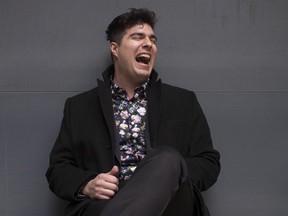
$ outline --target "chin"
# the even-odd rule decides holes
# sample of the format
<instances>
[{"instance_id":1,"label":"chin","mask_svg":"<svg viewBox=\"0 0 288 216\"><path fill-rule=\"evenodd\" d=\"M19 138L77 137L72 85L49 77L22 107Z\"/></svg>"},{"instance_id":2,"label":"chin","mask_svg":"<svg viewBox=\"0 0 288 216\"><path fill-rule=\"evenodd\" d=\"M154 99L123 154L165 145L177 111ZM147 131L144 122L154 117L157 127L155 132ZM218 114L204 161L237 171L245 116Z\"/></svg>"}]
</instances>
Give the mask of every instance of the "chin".
<instances>
[{"instance_id":1,"label":"chin","mask_svg":"<svg viewBox=\"0 0 288 216\"><path fill-rule=\"evenodd\" d=\"M148 79L150 76L152 70L141 70L137 72L137 76L140 78L141 77L144 79Z\"/></svg>"}]
</instances>

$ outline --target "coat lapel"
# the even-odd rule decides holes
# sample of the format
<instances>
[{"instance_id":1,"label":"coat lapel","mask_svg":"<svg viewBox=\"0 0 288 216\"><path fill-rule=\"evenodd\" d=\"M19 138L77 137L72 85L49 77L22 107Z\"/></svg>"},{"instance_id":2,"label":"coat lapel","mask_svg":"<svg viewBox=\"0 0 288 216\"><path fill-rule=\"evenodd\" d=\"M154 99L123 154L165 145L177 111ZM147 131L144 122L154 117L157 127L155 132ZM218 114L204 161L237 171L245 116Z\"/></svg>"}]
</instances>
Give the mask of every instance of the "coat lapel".
<instances>
[{"instance_id":1,"label":"coat lapel","mask_svg":"<svg viewBox=\"0 0 288 216\"><path fill-rule=\"evenodd\" d=\"M113 160L116 158L117 161L114 161L120 164L120 150L119 145L116 138L115 124L113 112L112 99L111 87L110 86L109 77L107 80L108 74L108 73L113 69L109 68L103 73L104 78L104 82L98 79L98 83L99 93L100 102L104 117L110 134L111 142L111 147L115 157Z\"/></svg>"},{"instance_id":2,"label":"coat lapel","mask_svg":"<svg viewBox=\"0 0 288 216\"><path fill-rule=\"evenodd\" d=\"M154 70L151 80L151 84L147 90L148 110L148 125L150 136L150 144L153 148L156 144L156 137L160 116L160 115L162 108L161 86L161 80L156 81L157 75L157 74Z\"/></svg>"}]
</instances>

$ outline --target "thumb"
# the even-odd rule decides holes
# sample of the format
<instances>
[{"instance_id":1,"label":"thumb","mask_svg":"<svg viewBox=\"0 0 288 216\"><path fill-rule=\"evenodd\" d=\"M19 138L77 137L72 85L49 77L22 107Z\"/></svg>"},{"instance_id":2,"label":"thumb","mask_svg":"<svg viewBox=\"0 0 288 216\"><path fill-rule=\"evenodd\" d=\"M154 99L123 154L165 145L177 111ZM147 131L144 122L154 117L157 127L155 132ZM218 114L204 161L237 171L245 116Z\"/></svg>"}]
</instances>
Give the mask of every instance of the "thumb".
<instances>
[{"instance_id":1,"label":"thumb","mask_svg":"<svg viewBox=\"0 0 288 216\"><path fill-rule=\"evenodd\" d=\"M120 169L116 166L113 166L112 168L107 174L115 176L118 174L119 170Z\"/></svg>"}]
</instances>

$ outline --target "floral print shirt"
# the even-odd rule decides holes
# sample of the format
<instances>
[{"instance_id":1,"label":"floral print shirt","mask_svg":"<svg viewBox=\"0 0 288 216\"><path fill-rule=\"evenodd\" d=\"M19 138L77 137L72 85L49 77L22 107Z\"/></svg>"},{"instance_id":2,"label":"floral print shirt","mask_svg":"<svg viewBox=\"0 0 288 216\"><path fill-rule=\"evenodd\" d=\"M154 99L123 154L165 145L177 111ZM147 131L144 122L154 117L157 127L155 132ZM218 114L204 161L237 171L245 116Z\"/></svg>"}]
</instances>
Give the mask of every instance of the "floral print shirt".
<instances>
[{"instance_id":1,"label":"floral print shirt","mask_svg":"<svg viewBox=\"0 0 288 216\"><path fill-rule=\"evenodd\" d=\"M129 100L127 97L126 91L120 87L112 81L111 87L112 93L112 97L114 116L116 127L120 148L120 152L121 168L119 178L119 180L128 180L136 168L138 163L143 159L147 152L145 140L146 116L147 101L146 94L146 90L148 83L148 81L141 86L135 89L134 97Z\"/></svg>"}]
</instances>

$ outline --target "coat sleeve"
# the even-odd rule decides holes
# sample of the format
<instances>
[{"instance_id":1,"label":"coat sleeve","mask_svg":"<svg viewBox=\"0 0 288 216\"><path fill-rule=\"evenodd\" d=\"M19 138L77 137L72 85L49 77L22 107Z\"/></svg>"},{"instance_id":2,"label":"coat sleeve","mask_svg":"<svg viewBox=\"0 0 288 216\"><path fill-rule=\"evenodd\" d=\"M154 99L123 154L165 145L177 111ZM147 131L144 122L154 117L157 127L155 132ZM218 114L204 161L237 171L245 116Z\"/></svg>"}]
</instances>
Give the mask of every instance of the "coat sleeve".
<instances>
[{"instance_id":1,"label":"coat sleeve","mask_svg":"<svg viewBox=\"0 0 288 216\"><path fill-rule=\"evenodd\" d=\"M62 122L59 134L50 154L50 163L46 175L51 191L55 193L59 197L66 200L73 201L80 201L78 200L84 198L78 195L81 185L90 179L94 178L98 174L93 171L86 171L77 167L76 162L73 146L71 130L71 121L70 104L68 99L65 104L64 112L64 116Z\"/></svg>"},{"instance_id":2,"label":"coat sleeve","mask_svg":"<svg viewBox=\"0 0 288 216\"><path fill-rule=\"evenodd\" d=\"M218 177L220 170L220 153L213 148L211 136L209 127L207 121L198 101L195 94L192 91L192 117L190 131L191 136L190 137L188 152L187 156L185 159L188 167L188 171L193 183L202 191L206 190L215 183Z\"/></svg>"}]
</instances>

